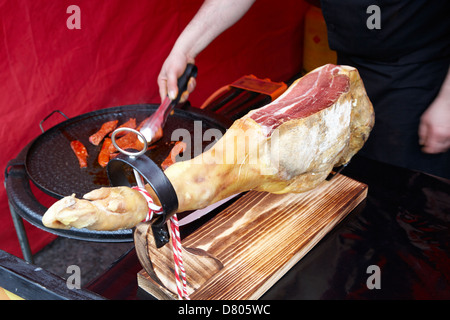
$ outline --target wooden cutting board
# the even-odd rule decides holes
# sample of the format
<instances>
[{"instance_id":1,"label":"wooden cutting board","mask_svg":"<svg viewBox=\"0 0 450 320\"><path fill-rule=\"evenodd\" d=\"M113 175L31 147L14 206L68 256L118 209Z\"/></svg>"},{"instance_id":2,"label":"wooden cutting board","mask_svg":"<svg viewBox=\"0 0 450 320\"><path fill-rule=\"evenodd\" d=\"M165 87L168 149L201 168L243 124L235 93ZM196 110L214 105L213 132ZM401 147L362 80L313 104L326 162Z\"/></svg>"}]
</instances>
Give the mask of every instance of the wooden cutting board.
<instances>
[{"instance_id":1,"label":"wooden cutting board","mask_svg":"<svg viewBox=\"0 0 450 320\"><path fill-rule=\"evenodd\" d=\"M342 175L337 175L330 181L326 181L313 190L300 194L287 194L279 195L252 191L247 193L194 232L182 242L184 249L194 248L215 258L211 267L196 267L196 262L186 268L191 299L258 299L303 257L339 222L367 196L367 186L359 182ZM159 299L175 299L176 295L161 283L174 282L172 262L168 261L153 263L167 265L168 272L164 275L159 273L160 280L151 269L151 265L144 259L158 260L161 251L150 251L143 248L152 247L146 241L144 235L149 227L144 225L137 228L135 239L137 251L144 268L138 275L138 285ZM171 247L167 245L165 250L170 253ZM182 254L190 256L188 252Z\"/></svg>"}]
</instances>

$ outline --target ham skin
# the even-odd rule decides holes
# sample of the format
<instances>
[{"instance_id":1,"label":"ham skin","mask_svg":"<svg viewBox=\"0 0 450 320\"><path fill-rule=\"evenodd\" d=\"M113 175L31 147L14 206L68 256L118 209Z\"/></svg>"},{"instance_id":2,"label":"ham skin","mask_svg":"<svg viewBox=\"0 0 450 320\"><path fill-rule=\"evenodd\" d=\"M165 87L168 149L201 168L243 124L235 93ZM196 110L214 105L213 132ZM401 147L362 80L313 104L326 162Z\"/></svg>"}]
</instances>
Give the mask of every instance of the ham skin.
<instances>
[{"instance_id":1,"label":"ham skin","mask_svg":"<svg viewBox=\"0 0 450 320\"><path fill-rule=\"evenodd\" d=\"M179 203L178 212L200 209L232 195L250 190L264 191L274 193L300 193L313 189L325 180L334 167L348 163L353 155L357 153L365 143L374 124L374 111L358 72L355 68L328 64L316 69L294 82L283 94L270 104L250 112L234 122L224 135L208 150L192 159L175 163L168 167L164 172L174 187ZM146 199L138 192L129 192L126 197L119 198L126 203L117 205L117 197L110 196L103 189L102 207L113 208L145 208ZM92 191L86 200L69 199L73 204L65 208L64 215L65 221L76 221L86 220L85 216L93 213L86 209L85 201L96 201L97 193ZM56 227L62 226L58 219L58 210L51 207L44 216L49 226ZM121 225L112 220L108 223L93 220L91 227L84 222L85 227L94 229L101 225ZM126 212L121 214L136 216L138 222L145 212ZM146 189L152 196L157 205L158 200L150 186L146 185ZM98 215L102 219L116 219L114 214ZM115 206L108 205L109 197ZM77 210L78 201L83 209ZM69 208L72 216L67 218ZM76 226L75 222L68 224ZM69 226L64 222L64 227Z\"/></svg>"}]
</instances>

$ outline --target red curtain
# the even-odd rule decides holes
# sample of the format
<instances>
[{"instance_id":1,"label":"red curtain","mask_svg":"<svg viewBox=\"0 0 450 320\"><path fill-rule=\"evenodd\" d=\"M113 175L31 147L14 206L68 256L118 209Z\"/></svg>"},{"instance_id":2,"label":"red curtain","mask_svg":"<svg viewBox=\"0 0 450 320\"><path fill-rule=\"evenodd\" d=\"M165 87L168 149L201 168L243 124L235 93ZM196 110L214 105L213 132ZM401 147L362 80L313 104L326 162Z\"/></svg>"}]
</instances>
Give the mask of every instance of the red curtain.
<instances>
[{"instance_id":1,"label":"red curtain","mask_svg":"<svg viewBox=\"0 0 450 320\"><path fill-rule=\"evenodd\" d=\"M64 1L0 0L0 106L1 114L0 137L2 148L0 156L0 167L5 169L8 161L14 159L20 150L40 134L39 122L54 110L60 110L70 117L102 108L137 103L160 103L156 79L162 64L179 34L201 5L202 0L131 0L86 0ZM196 63L199 69L197 90L190 96L191 105L198 106L214 91L246 74L251 74L276 81L287 81L300 72L302 56L303 17L308 5L300 0L258 0L243 19L216 39L208 48L197 57ZM1 183L0 192L0 249L21 257L18 242L9 211L5 189ZM26 228L33 252L39 250L54 237L26 223ZM66 13L69 5L76 5L80 10L80 29L68 29L66 22L74 12ZM45 122L46 129L62 120L56 116Z\"/></svg>"}]
</instances>

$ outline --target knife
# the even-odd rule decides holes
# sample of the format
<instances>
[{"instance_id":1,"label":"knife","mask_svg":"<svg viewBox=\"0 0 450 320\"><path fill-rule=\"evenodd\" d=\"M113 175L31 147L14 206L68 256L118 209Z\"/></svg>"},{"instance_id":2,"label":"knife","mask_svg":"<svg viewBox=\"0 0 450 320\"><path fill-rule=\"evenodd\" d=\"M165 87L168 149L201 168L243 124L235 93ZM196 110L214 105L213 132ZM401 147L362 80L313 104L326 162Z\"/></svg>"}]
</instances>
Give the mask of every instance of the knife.
<instances>
[{"instance_id":1,"label":"knife","mask_svg":"<svg viewBox=\"0 0 450 320\"><path fill-rule=\"evenodd\" d=\"M169 115L172 111L175 106L179 103L182 93L187 90L188 81L192 77L196 78L198 69L194 64L189 63L186 67L185 71L178 80L177 84L178 88L178 94L176 98L172 100L167 96L158 108L141 127L140 132L145 138L148 144L150 144L160 138L162 134L162 129L164 126Z\"/></svg>"}]
</instances>

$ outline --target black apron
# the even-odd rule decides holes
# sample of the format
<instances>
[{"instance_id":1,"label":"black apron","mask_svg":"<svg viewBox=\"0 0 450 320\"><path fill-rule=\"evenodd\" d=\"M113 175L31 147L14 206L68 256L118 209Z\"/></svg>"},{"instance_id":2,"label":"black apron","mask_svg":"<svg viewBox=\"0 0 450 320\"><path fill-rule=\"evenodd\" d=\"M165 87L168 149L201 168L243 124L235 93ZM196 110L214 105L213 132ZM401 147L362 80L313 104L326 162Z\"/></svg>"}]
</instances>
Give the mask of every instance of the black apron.
<instances>
[{"instance_id":1,"label":"black apron","mask_svg":"<svg viewBox=\"0 0 450 320\"><path fill-rule=\"evenodd\" d=\"M375 110L375 125L367 143L359 153L376 160L444 177L450 179L450 152L433 155L424 153L420 150L418 131L420 117L436 97L449 69L450 63L450 0L435 0L431 1L417 0L406 1L402 0L379 1L367 0L321 0L322 10L327 24L330 47L338 52L338 64L351 65L358 69ZM369 5L377 5L381 12L380 29L370 29L367 25L367 21L374 11L366 12Z\"/></svg>"}]
</instances>

